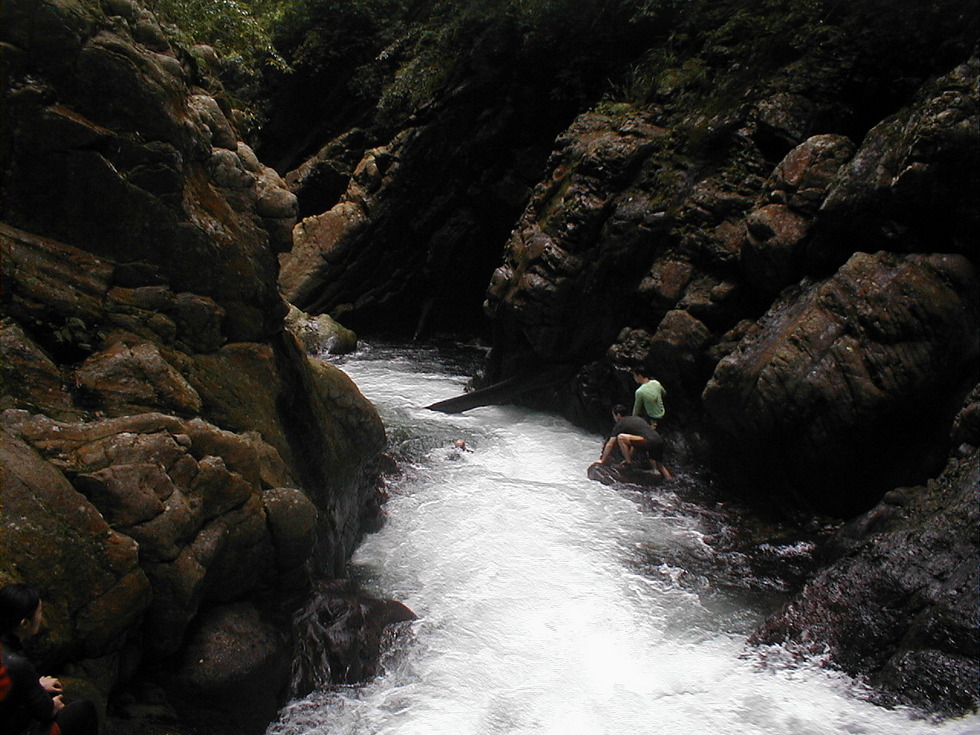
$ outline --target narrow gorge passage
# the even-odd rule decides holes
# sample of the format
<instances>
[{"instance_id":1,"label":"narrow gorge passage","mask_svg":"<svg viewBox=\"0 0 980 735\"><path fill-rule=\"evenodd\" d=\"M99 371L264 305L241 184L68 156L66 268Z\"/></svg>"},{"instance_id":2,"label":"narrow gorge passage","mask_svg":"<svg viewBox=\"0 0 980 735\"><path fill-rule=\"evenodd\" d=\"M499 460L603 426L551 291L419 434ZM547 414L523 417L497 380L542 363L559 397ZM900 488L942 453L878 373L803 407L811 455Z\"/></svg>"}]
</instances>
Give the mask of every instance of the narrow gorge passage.
<instances>
[{"instance_id":1,"label":"narrow gorge passage","mask_svg":"<svg viewBox=\"0 0 980 735\"><path fill-rule=\"evenodd\" d=\"M556 417L508 406L480 408L458 416L425 411L424 406L463 392L463 368L432 349L366 346L340 363L383 415L393 451L407 460L404 472L391 489L385 528L367 537L352 560L353 573L374 593L406 602L420 617L395 632L384 663L384 674L364 686L317 692L284 708L268 735L669 735L676 733L788 735L977 733L977 716L938 724L916 718L910 710L886 710L862 700L861 686L812 662L795 663L780 649L755 649L743 642L771 603L684 583L685 576L710 577L710 569L685 569L664 564L652 574L641 562L642 550L690 548L673 556L697 560L707 553L699 516L664 487L655 503L643 502L641 494L588 481L584 471L597 454L600 439ZM462 437L471 451L458 452L452 442Z\"/></svg>"}]
</instances>

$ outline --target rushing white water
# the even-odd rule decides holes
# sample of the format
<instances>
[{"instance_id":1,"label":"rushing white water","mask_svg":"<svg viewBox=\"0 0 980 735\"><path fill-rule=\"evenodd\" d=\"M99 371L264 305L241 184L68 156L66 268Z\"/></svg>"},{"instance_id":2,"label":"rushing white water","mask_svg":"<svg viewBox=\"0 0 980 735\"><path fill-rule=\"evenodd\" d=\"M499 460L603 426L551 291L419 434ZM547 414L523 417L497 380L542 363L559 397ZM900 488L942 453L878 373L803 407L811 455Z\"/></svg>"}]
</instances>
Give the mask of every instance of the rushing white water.
<instances>
[{"instance_id":1,"label":"rushing white water","mask_svg":"<svg viewBox=\"0 0 980 735\"><path fill-rule=\"evenodd\" d=\"M965 734L980 732L976 717L934 724L904 710L887 710L862 700L860 687L845 677L770 650L767 657L743 642L756 619L739 600L714 597L708 610L697 593L677 581L684 570L662 569L659 575L639 574L636 559L639 548L679 546L704 547L696 518L651 512L627 492L588 481L584 470L597 456L600 440L557 418L511 407L487 407L454 416L426 411L424 405L461 393L466 379L439 368L429 353L368 349L342 366L382 412L392 443L413 456L414 464L392 490L386 527L364 540L353 561L354 571L374 593L406 602L420 617L399 632L384 663L384 674L363 686L315 693L284 708L268 735L639 735L705 734L830 735ZM455 438L464 438L472 451L460 453L451 448Z\"/></svg>"}]
</instances>

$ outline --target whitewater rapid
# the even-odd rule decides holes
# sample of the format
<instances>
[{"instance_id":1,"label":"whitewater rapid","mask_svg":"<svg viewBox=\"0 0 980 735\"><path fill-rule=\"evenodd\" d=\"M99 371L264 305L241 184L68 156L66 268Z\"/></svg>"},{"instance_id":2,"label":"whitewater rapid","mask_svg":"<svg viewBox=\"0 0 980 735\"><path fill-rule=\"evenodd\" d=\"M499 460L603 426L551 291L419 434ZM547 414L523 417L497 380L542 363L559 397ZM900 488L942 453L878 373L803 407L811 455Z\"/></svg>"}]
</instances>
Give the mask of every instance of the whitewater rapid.
<instances>
[{"instance_id":1,"label":"whitewater rapid","mask_svg":"<svg viewBox=\"0 0 980 735\"><path fill-rule=\"evenodd\" d=\"M390 489L385 527L365 539L352 560L352 572L371 593L403 601L419 615L418 621L399 625L388 647L381 676L365 685L316 692L285 707L267 735L753 735L923 735L980 733L978 717L933 723L908 710L881 708L863 700L861 685L812 661L800 663L779 649L757 649L744 642L761 615L741 595L707 594L683 581L691 571L664 564L651 575L638 561L641 550L688 548L692 558L711 553L695 514L686 516L670 504L670 487L658 490L670 512L657 513L633 491L604 486L585 479L586 466L597 458L600 439L558 418L513 407L485 407L455 416L426 411L425 405L462 393L466 379L458 367L431 349L367 347L341 364L382 414L393 450L407 462L404 473ZM452 446L461 437L470 451L461 452Z\"/></svg>"}]
</instances>

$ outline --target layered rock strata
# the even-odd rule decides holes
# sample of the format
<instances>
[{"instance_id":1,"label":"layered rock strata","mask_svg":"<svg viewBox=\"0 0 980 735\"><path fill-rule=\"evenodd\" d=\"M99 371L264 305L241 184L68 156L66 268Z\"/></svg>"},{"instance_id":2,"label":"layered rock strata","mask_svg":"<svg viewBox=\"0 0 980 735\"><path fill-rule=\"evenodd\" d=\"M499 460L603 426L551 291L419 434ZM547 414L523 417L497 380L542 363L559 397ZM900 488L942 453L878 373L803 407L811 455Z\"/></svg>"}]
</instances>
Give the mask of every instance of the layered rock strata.
<instances>
[{"instance_id":1,"label":"layered rock strata","mask_svg":"<svg viewBox=\"0 0 980 735\"><path fill-rule=\"evenodd\" d=\"M378 515L377 464L386 440L379 416L348 378L335 367L307 357L297 338L283 328L287 306L278 294L276 252L290 248L297 199L239 137L226 97L195 56L171 41L150 13L130 0L12 0L3 4L3 191L0 235L3 263L2 519L0 523L0 583L25 581L42 589L49 629L30 651L44 671L75 672L80 687L114 713L128 697L128 714L146 710L137 690L152 672L182 711L208 723L209 692L232 690L244 706L221 726L228 732L261 732L285 693L289 674L289 608L279 603L309 587L311 574L339 574L363 530ZM264 642L267 654L236 658L236 668L213 664L210 640ZM193 640L202 665L183 669L179 662Z\"/></svg>"}]
</instances>

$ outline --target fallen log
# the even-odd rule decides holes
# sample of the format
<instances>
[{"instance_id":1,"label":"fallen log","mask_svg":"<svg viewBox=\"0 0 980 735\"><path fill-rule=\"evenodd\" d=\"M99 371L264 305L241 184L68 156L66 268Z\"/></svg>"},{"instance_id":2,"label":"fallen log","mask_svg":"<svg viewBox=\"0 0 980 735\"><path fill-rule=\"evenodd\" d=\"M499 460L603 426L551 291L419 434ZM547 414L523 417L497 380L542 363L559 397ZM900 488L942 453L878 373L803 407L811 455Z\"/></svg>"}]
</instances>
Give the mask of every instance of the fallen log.
<instances>
[{"instance_id":1,"label":"fallen log","mask_svg":"<svg viewBox=\"0 0 980 735\"><path fill-rule=\"evenodd\" d=\"M548 369L537 373L514 376L486 387L434 403L425 408L449 414L461 413L471 409L489 405L499 405L509 403L522 394L564 380L573 373L573 369L566 366L561 366Z\"/></svg>"}]
</instances>

